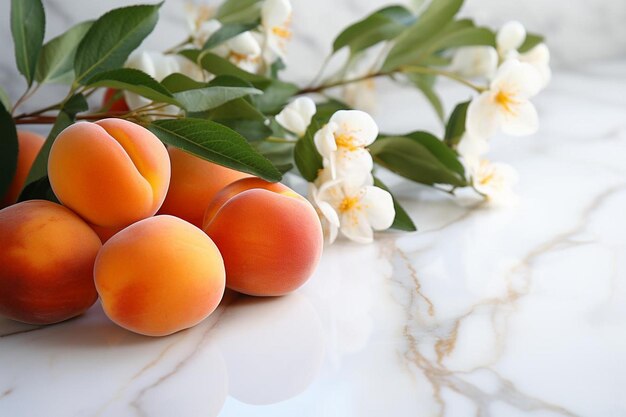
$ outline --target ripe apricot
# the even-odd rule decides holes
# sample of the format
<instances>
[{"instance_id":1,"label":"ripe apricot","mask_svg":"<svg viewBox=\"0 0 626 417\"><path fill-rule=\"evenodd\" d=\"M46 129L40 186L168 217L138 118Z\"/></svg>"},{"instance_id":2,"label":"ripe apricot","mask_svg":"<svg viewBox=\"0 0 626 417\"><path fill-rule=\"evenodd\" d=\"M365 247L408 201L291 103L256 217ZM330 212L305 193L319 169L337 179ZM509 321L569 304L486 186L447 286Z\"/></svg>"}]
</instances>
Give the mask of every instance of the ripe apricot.
<instances>
[{"instance_id":1,"label":"ripe apricot","mask_svg":"<svg viewBox=\"0 0 626 417\"><path fill-rule=\"evenodd\" d=\"M0 211L0 263L0 314L16 320L32 324L49 324L65 320L83 313L96 301L97 295L93 280L93 268L96 256L101 246L100 239L81 218L67 208L51 202L42 200L30 200L13 205Z\"/></svg>"},{"instance_id":2,"label":"ripe apricot","mask_svg":"<svg viewBox=\"0 0 626 417\"><path fill-rule=\"evenodd\" d=\"M226 269L227 286L236 291L251 295L269 296L282 295L293 291L302 285L312 274L320 258L323 245L322 231L319 219L314 209L308 201L283 184L267 182L258 178L246 178L237 181L224 188L215 198L207 209L203 228L216 244L223 256Z\"/></svg>"},{"instance_id":3,"label":"ripe apricot","mask_svg":"<svg viewBox=\"0 0 626 417\"><path fill-rule=\"evenodd\" d=\"M154 134L139 125L120 119L104 119L93 123L83 122L74 124L60 133L52 146L48 163L48 173L52 189L59 200L65 205L80 215L90 223L105 227L123 227L155 214L164 200L170 180L170 164L168 155L165 147Z\"/></svg>"},{"instance_id":4,"label":"ripe apricot","mask_svg":"<svg viewBox=\"0 0 626 417\"><path fill-rule=\"evenodd\" d=\"M170 185L164 202L158 214L170 214L185 220L198 227L202 227L203 216L207 207L216 194L223 188L236 180L250 176L250 175L215 164L176 148L168 148L171 164L171 176Z\"/></svg>"},{"instance_id":5,"label":"ripe apricot","mask_svg":"<svg viewBox=\"0 0 626 417\"><path fill-rule=\"evenodd\" d=\"M105 312L112 321L129 330L149 336L164 336L194 326L212 313L221 300L225 287L225 274L223 261L218 249L209 237L198 228L183 220L170 215L159 215L138 222L126 228L109 239L103 246L96 260L94 270L95 283Z\"/></svg>"},{"instance_id":6,"label":"ripe apricot","mask_svg":"<svg viewBox=\"0 0 626 417\"><path fill-rule=\"evenodd\" d=\"M8 206L16 202L23 187L29 172L36 157L45 142L45 138L35 133L27 131L18 131L18 152L17 167L13 179L7 191L0 200L0 208Z\"/></svg>"},{"instance_id":7,"label":"ripe apricot","mask_svg":"<svg viewBox=\"0 0 626 417\"><path fill-rule=\"evenodd\" d=\"M102 106L109 106L108 110L114 112L126 112L130 111L130 110L124 98L123 94L118 90L111 88L107 88L103 97ZM112 102L113 98L119 91L120 93L119 98Z\"/></svg>"}]
</instances>

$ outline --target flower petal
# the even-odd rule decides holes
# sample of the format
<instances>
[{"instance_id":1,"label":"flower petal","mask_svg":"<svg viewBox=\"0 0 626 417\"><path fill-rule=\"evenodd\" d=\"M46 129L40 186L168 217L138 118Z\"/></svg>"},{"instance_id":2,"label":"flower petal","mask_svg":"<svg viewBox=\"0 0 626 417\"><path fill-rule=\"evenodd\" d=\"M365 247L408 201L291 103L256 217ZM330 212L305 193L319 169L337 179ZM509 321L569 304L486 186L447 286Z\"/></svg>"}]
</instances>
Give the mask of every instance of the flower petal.
<instances>
[{"instance_id":1,"label":"flower petal","mask_svg":"<svg viewBox=\"0 0 626 417\"><path fill-rule=\"evenodd\" d=\"M360 210L350 210L342 215L341 220L341 225L340 229L343 235L353 241L360 243L371 243L373 240L373 232L364 211Z\"/></svg>"},{"instance_id":2,"label":"flower petal","mask_svg":"<svg viewBox=\"0 0 626 417\"><path fill-rule=\"evenodd\" d=\"M378 187L373 186L365 187L365 193L362 198L361 201L364 207L370 226L375 230L384 230L389 228L393 223L395 216L395 211L392 197L390 193Z\"/></svg>"},{"instance_id":3,"label":"flower petal","mask_svg":"<svg viewBox=\"0 0 626 417\"><path fill-rule=\"evenodd\" d=\"M283 26L287 24L290 18L292 11L292 7L289 0L265 0L261 10L261 22L264 27L270 30L274 27L279 26Z\"/></svg>"},{"instance_id":4,"label":"flower petal","mask_svg":"<svg viewBox=\"0 0 626 417\"><path fill-rule=\"evenodd\" d=\"M256 57L260 55L261 51L261 47L257 41L250 32L244 32L230 39L226 42L227 46L234 52L238 54L247 56L252 57Z\"/></svg>"},{"instance_id":5,"label":"flower petal","mask_svg":"<svg viewBox=\"0 0 626 417\"><path fill-rule=\"evenodd\" d=\"M454 55L452 61L450 70L468 78L482 77L491 78L495 73L498 63L498 56L497 52L493 47L487 46L472 46L459 48Z\"/></svg>"},{"instance_id":6,"label":"flower petal","mask_svg":"<svg viewBox=\"0 0 626 417\"><path fill-rule=\"evenodd\" d=\"M489 151L489 145L487 140L481 137L475 136L465 133L456 148L457 152L465 159L472 159L477 158Z\"/></svg>"},{"instance_id":7,"label":"flower petal","mask_svg":"<svg viewBox=\"0 0 626 417\"><path fill-rule=\"evenodd\" d=\"M540 90L542 86L542 82L536 70L530 64L521 62L515 59L510 59L503 63L498 70L489 88L493 91L504 91L510 94L514 94L516 98L529 98L537 94Z\"/></svg>"},{"instance_id":8,"label":"flower petal","mask_svg":"<svg viewBox=\"0 0 626 417\"><path fill-rule=\"evenodd\" d=\"M510 51L517 50L523 43L526 38L526 31L523 25L517 21L510 21L502 26L496 35L496 44L499 51L503 55Z\"/></svg>"},{"instance_id":9,"label":"flower petal","mask_svg":"<svg viewBox=\"0 0 626 417\"><path fill-rule=\"evenodd\" d=\"M289 131L295 133L298 137L302 137L305 134L307 126L304 121L300 114L295 110L293 108L285 107L280 113L275 116L275 120L284 128Z\"/></svg>"},{"instance_id":10,"label":"flower petal","mask_svg":"<svg viewBox=\"0 0 626 417\"><path fill-rule=\"evenodd\" d=\"M352 186L357 187L362 187L371 176L371 172L373 168L373 161L370 153L364 149L358 149L354 151L350 151L340 147L335 153L336 157L335 161L335 175L336 177L344 180Z\"/></svg>"},{"instance_id":11,"label":"flower petal","mask_svg":"<svg viewBox=\"0 0 626 417\"><path fill-rule=\"evenodd\" d=\"M522 100L513 105L510 112L505 112L501 120L501 127L504 133L514 136L524 136L534 134L538 129L539 122L536 110L533 104L527 100Z\"/></svg>"},{"instance_id":12,"label":"flower petal","mask_svg":"<svg viewBox=\"0 0 626 417\"><path fill-rule=\"evenodd\" d=\"M550 58L550 53L548 47L543 43L537 45L526 53L520 54L519 59L523 62L530 64L539 72L542 84L542 88L548 84L551 78L551 70L549 66Z\"/></svg>"},{"instance_id":13,"label":"flower petal","mask_svg":"<svg viewBox=\"0 0 626 417\"><path fill-rule=\"evenodd\" d=\"M312 118L316 111L315 103L309 97L299 97L284 108L275 118L280 125L286 129L296 134L300 137L304 136Z\"/></svg>"},{"instance_id":14,"label":"flower petal","mask_svg":"<svg viewBox=\"0 0 626 417\"><path fill-rule=\"evenodd\" d=\"M368 113L358 110L341 110L334 113L330 120L337 125L336 134L339 135L347 135L353 137L355 146L367 146L374 142L374 141L378 135L378 127L375 121Z\"/></svg>"},{"instance_id":15,"label":"flower petal","mask_svg":"<svg viewBox=\"0 0 626 417\"><path fill-rule=\"evenodd\" d=\"M320 154L323 158L329 159L331 158L331 154L337 150L337 145L335 139L334 133L337 127L334 123L330 122L316 132L314 136L314 142L317 149Z\"/></svg>"},{"instance_id":16,"label":"flower petal","mask_svg":"<svg viewBox=\"0 0 626 417\"><path fill-rule=\"evenodd\" d=\"M477 137L488 138L495 134L499 125L501 116L497 105L493 100L491 92L484 92L470 102L467 112L466 123L466 129L469 135Z\"/></svg>"},{"instance_id":17,"label":"flower petal","mask_svg":"<svg viewBox=\"0 0 626 417\"><path fill-rule=\"evenodd\" d=\"M298 97L287 106L293 107L302 117L308 126L312 118L316 112L316 104L311 98L307 97Z\"/></svg>"}]
</instances>

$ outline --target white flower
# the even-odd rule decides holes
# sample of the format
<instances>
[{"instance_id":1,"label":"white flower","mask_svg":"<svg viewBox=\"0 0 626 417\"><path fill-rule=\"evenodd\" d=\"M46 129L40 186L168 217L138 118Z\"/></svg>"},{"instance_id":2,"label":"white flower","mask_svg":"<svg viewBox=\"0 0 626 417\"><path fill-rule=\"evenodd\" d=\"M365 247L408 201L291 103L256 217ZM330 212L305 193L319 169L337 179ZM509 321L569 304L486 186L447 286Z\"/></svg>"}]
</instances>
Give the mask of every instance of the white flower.
<instances>
[{"instance_id":1,"label":"white flower","mask_svg":"<svg viewBox=\"0 0 626 417\"><path fill-rule=\"evenodd\" d=\"M391 194L380 188L370 185L354 186L341 179L326 182L318 188L313 187L313 200L326 222L326 227L330 244L336 239L338 230L349 239L361 243L368 243L373 241L373 230L383 230L390 227L395 217L395 211Z\"/></svg>"},{"instance_id":2,"label":"white flower","mask_svg":"<svg viewBox=\"0 0 626 417\"><path fill-rule=\"evenodd\" d=\"M239 34L227 40L218 46L212 49L215 54L227 59L240 68L252 73L256 73L258 69L261 56L261 46L257 40L250 31ZM196 36L196 44L201 47L210 37L222 27L221 23L215 19L211 19L202 23Z\"/></svg>"},{"instance_id":3,"label":"white flower","mask_svg":"<svg viewBox=\"0 0 626 417\"><path fill-rule=\"evenodd\" d=\"M271 64L278 58L284 58L287 42L291 37L291 32L289 28L292 12L292 7L289 0L264 0L261 12L261 23L265 38L266 47L264 53L264 58L266 62Z\"/></svg>"},{"instance_id":4,"label":"white flower","mask_svg":"<svg viewBox=\"0 0 626 417\"><path fill-rule=\"evenodd\" d=\"M464 77L469 78L483 77L490 78L494 75L498 65L498 53L493 47L487 46L470 46L460 48L456 51L452 59L451 66L451 71L455 72Z\"/></svg>"},{"instance_id":5,"label":"white flower","mask_svg":"<svg viewBox=\"0 0 626 417\"><path fill-rule=\"evenodd\" d=\"M549 66L550 58L550 53L548 48L544 43L540 43L528 51L519 55L518 59L522 62L532 65L538 72L541 79L542 88L548 84L551 78L551 71Z\"/></svg>"},{"instance_id":6,"label":"white flower","mask_svg":"<svg viewBox=\"0 0 626 417\"><path fill-rule=\"evenodd\" d=\"M486 139L479 137L470 135L466 132L462 137L456 148L457 152L462 156L465 161L469 161L477 159L486 153L489 149L489 145Z\"/></svg>"},{"instance_id":7,"label":"white flower","mask_svg":"<svg viewBox=\"0 0 626 417\"><path fill-rule=\"evenodd\" d=\"M194 44L199 48L202 48L203 46L210 37L221 28L222 24L218 20L214 19L211 19L200 22L198 27L192 35L194 40Z\"/></svg>"},{"instance_id":8,"label":"white flower","mask_svg":"<svg viewBox=\"0 0 626 417\"><path fill-rule=\"evenodd\" d=\"M538 73L531 65L514 60L507 60L498 70L488 90L473 99L468 108L466 123L466 131L473 136L487 138L492 136L499 128L506 134L520 136L532 134L538 129L538 116L533 104L528 100L541 89L541 80Z\"/></svg>"},{"instance_id":9,"label":"white flower","mask_svg":"<svg viewBox=\"0 0 626 417\"><path fill-rule=\"evenodd\" d=\"M374 142L378 134L378 127L369 114L358 110L341 110L332 115L328 123L314 135L314 142L318 151L324 159L324 163L329 169L333 179L341 178L353 183L361 183L370 174L373 167L373 160L366 147Z\"/></svg>"},{"instance_id":10,"label":"white flower","mask_svg":"<svg viewBox=\"0 0 626 417\"><path fill-rule=\"evenodd\" d=\"M214 9L208 5L202 4L198 5L190 2L186 2L184 6L185 12L185 16L188 27L190 33L194 38L196 40L195 36L198 35L201 30L202 25L212 17L215 13ZM197 46L202 46L203 42L202 42Z\"/></svg>"},{"instance_id":11,"label":"white flower","mask_svg":"<svg viewBox=\"0 0 626 417\"><path fill-rule=\"evenodd\" d=\"M316 112L316 106L314 101L307 97L299 97L294 100L285 107L275 118L278 123L284 128L294 133L299 137L304 136L313 116Z\"/></svg>"},{"instance_id":12,"label":"white flower","mask_svg":"<svg viewBox=\"0 0 626 417\"><path fill-rule=\"evenodd\" d=\"M125 64L125 67L141 70L156 80L161 81L170 74L175 73L183 73L197 80L202 79L202 71L196 65L182 57L177 55L166 55L160 52L152 51L135 51L128 59ZM129 108L133 110L150 104L152 101L132 92L125 91L124 96ZM159 112L169 114L178 114L180 110L175 106L171 105L159 110Z\"/></svg>"},{"instance_id":13,"label":"white flower","mask_svg":"<svg viewBox=\"0 0 626 417\"><path fill-rule=\"evenodd\" d=\"M343 90L344 101L351 107L369 112L373 112L376 108L377 101L376 98L376 84L374 78L370 78L362 81L353 82L346 85ZM352 79L349 75L346 79Z\"/></svg>"},{"instance_id":14,"label":"white flower","mask_svg":"<svg viewBox=\"0 0 626 417\"><path fill-rule=\"evenodd\" d=\"M510 21L502 26L496 35L496 43L498 52L503 59L507 59L509 52L515 52L523 44L526 38L526 31L523 25L517 21Z\"/></svg>"},{"instance_id":15,"label":"white flower","mask_svg":"<svg viewBox=\"0 0 626 417\"><path fill-rule=\"evenodd\" d=\"M517 197L512 190L512 186L518 181L518 175L514 168L507 164L501 163L493 163L485 159L471 161L467 166L468 173L472 181L473 187L479 192L485 195L490 202L497 204L509 204L516 201Z\"/></svg>"}]
</instances>

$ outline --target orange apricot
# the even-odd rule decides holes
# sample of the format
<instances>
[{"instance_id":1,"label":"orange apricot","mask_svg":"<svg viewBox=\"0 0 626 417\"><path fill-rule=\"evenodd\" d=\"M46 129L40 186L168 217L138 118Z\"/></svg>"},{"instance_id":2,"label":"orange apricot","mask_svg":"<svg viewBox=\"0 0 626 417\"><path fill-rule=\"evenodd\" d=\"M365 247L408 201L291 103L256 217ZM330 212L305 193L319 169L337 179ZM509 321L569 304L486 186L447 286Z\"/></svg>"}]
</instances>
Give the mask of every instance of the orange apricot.
<instances>
[{"instance_id":1,"label":"orange apricot","mask_svg":"<svg viewBox=\"0 0 626 417\"><path fill-rule=\"evenodd\" d=\"M107 241L113 236L127 226L119 227L105 227L92 224L88 224L92 229L98 236L103 244Z\"/></svg>"},{"instance_id":2,"label":"orange apricot","mask_svg":"<svg viewBox=\"0 0 626 417\"><path fill-rule=\"evenodd\" d=\"M251 295L270 296L282 295L293 291L305 283L314 271L320 258L323 245L322 231L319 219L312 205L305 199L283 184L267 182L258 178L246 178L237 181L224 188L207 208L203 229L213 240L221 252L225 262L227 286L236 291Z\"/></svg>"},{"instance_id":3,"label":"orange apricot","mask_svg":"<svg viewBox=\"0 0 626 417\"><path fill-rule=\"evenodd\" d=\"M59 322L80 315L96 301L97 295L93 280L93 269L96 256L101 246L100 239L81 218L67 208L52 202L41 200L30 200L13 205L0 211L0 263L0 314L12 319L32 324L49 324Z\"/></svg>"},{"instance_id":4,"label":"orange apricot","mask_svg":"<svg viewBox=\"0 0 626 417\"><path fill-rule=\"evenodd\" d=\"M115 89L111 88L107 88L103 97L102 106L109 106L108 110L114 112L126 112L130 111L130 110L125 100L123 95L120 95L120 97L114 101L110 102L119 91L121 94L120 90Z\"/></svg>"},{"instance_id":5,"label":"orange apricot","mask_svg":"<svg viewBox=\"0 0 626 417\"><path fill-rule=\"evenodd\" d=\"M185 220L201 228L203 217L206 208L217 193L223 188L236 180L250 176L250 175L215 164L176 148L168 148L171 164L171 176L170 185L164 202L160 209L158 214L170 214Z\"/></svg>"},{"instance_id":6,"label":"orange apricot","mask_svg":"<svg viewBox=\"0 0 626 417\"><path fill-rule=\"evenodd\" d=\"M38 134L27 131L18 131L18 152L17 167L11 183L7 191L0 200L0 208L8 206L16 202L23 187L29 172L36 157L45 142L45 138Z\"/></svg>"},{"instance_id":7,"label":"orange apricot","mask_svg":"<svg viewBox=\"0 0 626 417\"><path fill-rule=\"evenodd\" d=\"M170 180L170 164L168 155L165 147L154 134L139 125L120 119L104 119L93 123L85 122L77 123L67 128L59 134L51 148L48 164L48 173L52 189L59 200L65 205L80 215L90 223L107 228L116 227L120 228L155 214L164 200Z\"/></svg>"},{"instance_id":8,"label":"orange apricot","mask_svg":"<svg viewBox=\"0 0 626 417\"><path fill-rule=\"evenodd\" d=\"M95 283L105 312L110 319L122 327L140 334L152 336L164 336L194 326L213 312L222 298L225 287L225 274L223 261L219 251L210 238L198 228L183 220L170 215L159 215L138 222L126 228L108 240L103 246L96 260L94 270Z\"/></svg>"}]
</instances>

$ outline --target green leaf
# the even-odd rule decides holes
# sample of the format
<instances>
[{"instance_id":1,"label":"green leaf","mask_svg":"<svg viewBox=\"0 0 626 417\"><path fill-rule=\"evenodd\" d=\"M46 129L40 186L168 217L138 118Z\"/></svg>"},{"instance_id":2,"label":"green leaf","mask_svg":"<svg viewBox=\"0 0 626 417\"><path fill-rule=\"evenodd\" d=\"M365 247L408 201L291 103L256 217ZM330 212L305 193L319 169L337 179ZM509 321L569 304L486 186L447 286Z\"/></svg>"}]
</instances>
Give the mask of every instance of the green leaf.
<instances>
[{"instance_id":1,"label":"green leaf","mask_svg":"<svg viewBox=\"0 0 626 417\"><path fill-rule=\"evenodd\" d=\"M272 78L277 79L278 77L279 72L285 69L286 69L286 65L283 60L279 57L271 64L270 69L270 73Z\"/></svg>"},{"instance_id":2,"label":"green leaf","mask_svg":"<svg viewBox=\"0 0 626 417\"><path fill-rule=\"evenodd\" d=\"M190 49L179 52L180 54L193 62L197 63L208 72L217 76L222 75L226 75L233 76L252 83L261 82L267 83L269 79L263 76L251 73L241 69L226 59L212 53L201 52L197 50ZM200 58L200 62L198 62L198 58Z\"/></svg>"},{"instance_id":3,"label":"green leaf","mask_svg":"<svg viewBox=\"0 0 626 417\"><path fill-rule=\"evenodd\" d=\"M351 25L345 29L338 35L333 44L333 53L344 47L348 46L353 55L380 42L392 39L399 35L404 29L415 21L415 16L403 6L390 6L379 10L366 17L366 18Z\"/></svg>"},{"instance_id":4,"label":"green leaf","mask_svg":"<svg viewBox=\"0 0 626 417\"><path fill-rule=\"evenodd\" d=\"M454 148L457 146L465 132L466 116L470 101L467 101L459 104L455 107L448 120L445 131L444 141L449 147Z\"/></svg>"},{"instance_id":5,"label":"green leaf","mask_svg":"<svg viewBox=\"0 0 626 417\"><path fill-rule=\"evenodd\" d=\"M215 120L234 120L241 119L258 120L265 123L267 119L262 113L248 101L242 98L233 100L222 105L205 113L206 117Z\"/></svg>"},{"instance_id":6,"label":"green leaf","mask_svg":"<svg viewBox=\"0 0 626 417\"><path fill-rule=\"evenodd\" d=\"M441 184L449 184L456 187L465 185L465 180L458 173L451 169L435 155L431 151L426 145L415 138L403 136L396 137L382 137L375 141L369 148L376 163L399 175L416 182L428 185Z\"/></svg>"},{"instance_id":7,"label":"green leaf","mask_svg":"<svg viewBox=\"0 0 626 417\"><path fill-rule=\"evenodd\" d=\"M246 32L257 27L258 26L257 21L253 23L237 23L225 24L212 35L207 40L203 46L203 50L206 50L214 48L220 45L226 41L244 32Z\"/></svg>"},{"instance_id":8,"label":"green leaf","mask_svg":"<svg viewBox=\"0 0 626 417\"><path fill-rule=\"evenodd\" d=\"M16 127L12 117L4 106L0 104L0 197L4 196L10 185L14 176L17 167L18 149L18 140Z\"/></svg>"},{"instance_id":9,"label":"green leaf","mask_svg":"<svg viewBox=\"0 0 626 417\"><path fill-rule=\"evenodd\" d=\"M263 94L253 98L253 102L261 112L272 115L280 112L290 99L299 91L299 87L294 84L277 80L272 80L265 87L259 86L259 87L263 88Z\"/></svg>"},{"instance_id":10,"label":"green leaf","mask_svg":"<svg viewBox=\"0 0 626 417\"><path fill-rule=\"evenodd\" d=\"M115 9L104 14L94 23L80 43L76 52L74 67L77 82L82 82L89 79L99 73L108 71L122 67L131 52L139 46L142 42L153 30L158 20L158 11L162 3L154 5L132 6Z\"/></svg>"},{"instance_id":11,"label":"green leaf","mask_svg":"<svg viewBox=\"0 0 626 417\"><path fill-rule=\"evenodd\" d=\"M262 94L262 91L254 88L248 87L212 86L202 88L183 91L174 94L174 96L188 111L195 112L200 112L209 110L220 106L232 100L250 95L255 95Z\"/></svg>"},{"instance_id":12,"label":"green leaf","mask_svg":"<svg viewBox=\"0 0 626 417\"><path fill-rule=\"evenodd\" d=\"M44 37L45 27L45 13L41 0L11 0L11 30L14 42L15 56L17 67L20 72L26 78L28 86L32 85L35 76L35 72Z\"/></svg>"},{"instance_id":13,"label":"green leaf","mask_svg":"<svg viewBox=\"0 0 626 417\"><path fill-rule=\"evenodd\" d=\"M309 126L305 135L297 141L294 150L294 160L297 167L301 174L307 181L312 182L317 178L319 170L323 168L323 159L317 150L314 143L314 135L319 129L319 125L313 120L310 126Z\"/></svg>"},{"instance_id":14,"label":"green leaf","mask_svg":"<svg viewBox=\"0 0 626 417\"><path fill-rule=\"evenodd\" d=\"M430 133L421 131L417 131L404 135L407 137L416 141L429 150L429 152L433 155L444 165L450 170L457 173L461 179L465 179L465 170L463 164L459 161L457 153L451 149L442 141Z\"/></svg>"},{"instance_id":15,"label":"green leaf","mask_svg":"<svg viewBox=\"0 0 626 417\"><path fill-rule=\"evenodd\" d=\"M172 93L206 87L207 83L200 82L196 81L185 75L178 73L174 73L169 75L164 79L162 80L160 84Z\"/></svg>"},{"instance_id":16,"label":"green leaf","mask_svg":"<svg viewBox=\"0 0 626 417\"><path fill-rule=\"evenodd\" d=\"M422 92L425 97L429 102L435 111L439 119L443 122L444 120L444 111L442 103L439 97L434 89L434 85L436 77L431 75L413 74L407 74L408 77L418 89Z\"/></svg>"},{"instance_id":17,"label":"green leaf","mask_svg":"<svg viewBox=\"0 0 626 417\"><path fill-rule=\"evenodd\" d=\"M233 100L206 113L205 117L227 126L241 134L249 141L258 141L266 138L272 134L272 130L267 124L267 118L255 107L247 100L243 98Z\"/></svg>"},{"instance_id":18,"label":"green leaf","mask_svg":"<svg viewBox=\"0 0 626 417\"><path fill-rule=\"evenodd\" d=\"M47 200L58 204L62 204L60 202L54 193L50 184L48 176L45 176L32 182L25 187L20 194L18 201L19 202L36 199L41 200Z\"/></svg>"},{"instance_id":19,"label":"green leaf","mask_svg":"<svg viewBox=\"0 0 626 417\"><path fill-rule=\"evenodd\" d=\"M261 6L260 0L227 0L219 7L217 14L217 19L223 23L249 23L258 20L260 16Z\"/></svg>"},{"instance_id":20,"label":"green leaf","mask_svg":"<svg viewBox=\"0 0 626 417\"><path fill-rule=\"evenodd\" d=\"M263 155L267 158L283 173L284 173L280 168L288 165L292 165L293 159L294 146L293 143L273 143L265 141L262 141L253 143L253 146Z\"/></svg>"},{"instance_id":21,"label":"green leaf","mask_svg":"<svg viewBox=\"0 0 626 417\"><path fill-rule=\"evenodd\" d=\"M12 107L10 98L8 94L5 89L1 86L0 87L0 102L4 108L10 112Z\"/></svg>"},{"instance_id":22,"label":"green leaf","mask_svg":"<svg viewBox=\"0 0 626 417\"><path fill-rule=\"evenodd\" d=\"M165 143L179 148L202 158L227 167L258 176L269 181L279 181L282 177L279 171L273 166L271 162L254 150L243 137L234 131L213 121L189 118L185 119L158 120L151 123L147 128L151 131Z\"/></svg>"},{"instance_id":23,"label":"green leaf","mask_svg":"<svg viewBox=\"0 0 626 417\"><path fill-rule=\"evenodd\" d=\"M62 34L48 41L42 48L37 65L35 78L40 84L49 83L62 83L71 82L73 77L73 67L76 51L80 42L94 22L92 21L85 21L74 26Z\"/></svg>"},{"instance_id":24,"label":"green leaf","mask_svg":"<svg viewBox=\"0 0 626 417\"><path fill-rule=\"evenodd\" d=\"M393 229L411 232L418 231L414 223L411 218L393 195L386 185L378 178L374 176L374 185L390 193L392 196L393 203L395 211L395 217L390 229Z\"/></svg>"},{"instance_id":25,"label":"green leaf","mask_svg":"<svg viewBox=\"0 0 626 417\"><path fill-rule=\"evenodd\" d=\"M35 159L25 182L25 186L47 175L47 165L49 153L53 143L59 133L67 127L74 123L75 115L88 109L87 103L82 93L74 96L69 100L65 104L59 113L55 122L42 148Z\"/></svg>"},{"instance_id":26,"label":"green leaf","mask_svg":"<svg viewBox=\"0 0 626 417\"><path fill-rule=\"evenodd\" d=\"M414 54L418 53L420 47L427 41L433 37L447 25L458 12L463 3L463 0L434 0L430 4L414 24L409 27L396 38L395 44L389 53L383 66L382 71L391 71L396 69L400 66L412 61Z\"/></svg>"},{"instance_id":27,"label":"green leaf","mask_svg":"<svg viewBox=\"0 0 626 417\"><path fill-rule=\"evenodd\" d=\"M524 53L529 51L536 46L541 43L544 42L544 37L540 35L531 33L527 33L524 43L518 48L519 53Z\"/></svg>"},{"instance_id":28,"label":"green leaf","mask_svg":"<svg viewBox=\"0 0 626 417\"><path fill-rule=\"evenodd\" d=\"M89 107L85 97L83 94L76 94L69 99L63 106L62 110L68 114L73 117L78 113L86 111Z\"/></svg>"},{"instance_id":29,"label":"green leaf","mask_svg":"<svg viewBox=\"0 0 626 417\"><path fill-rule=\"evenodd\" d=\"M172 104L180 107L181 103L163 86L149 75L140 70L129 68L121 68L97 74L84 83L89 87L108 87L120 90L126 90L140 95L155 102Z\"/></svg>"},{"instance_id":30,"label":"green leaf","mask_svg":"<svg viewBox=\"0 0 626 417\"><path fill-rule=\"evenodd\" d=\"M242 119L233 118L231 119L215 119L215 121L232 129L244 137L249 141L260 141L271 135L272 131L264 122L254 119Z\"/></svg>"}]
</instances>

